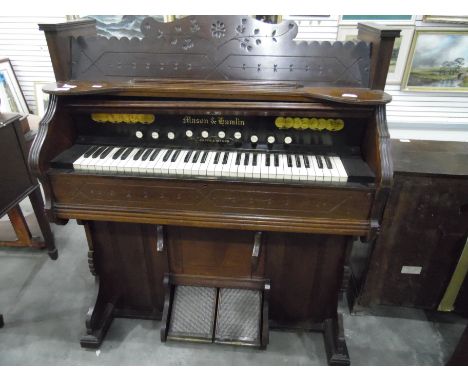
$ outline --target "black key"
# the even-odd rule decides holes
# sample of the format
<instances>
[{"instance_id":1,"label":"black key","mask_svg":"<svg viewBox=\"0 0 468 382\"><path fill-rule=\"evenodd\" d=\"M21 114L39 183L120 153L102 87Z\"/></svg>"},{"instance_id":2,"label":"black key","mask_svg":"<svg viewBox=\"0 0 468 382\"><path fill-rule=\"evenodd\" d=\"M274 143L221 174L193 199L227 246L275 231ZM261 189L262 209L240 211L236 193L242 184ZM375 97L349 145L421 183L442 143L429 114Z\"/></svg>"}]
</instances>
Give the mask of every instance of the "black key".
<instances>
[{"instance_id":1,"label":"black key","mask_svg":"<svg viewBox=\"0 0 468 382\"><path fill-rule=\"evenodd\" d=\"M135 161L139 159L145 150L144 148L140 148L135 154L133 158L134 161L135 159Z\"/></svg>"},{"instance_id":2,"label":"black key","mask_svg":"<svg viewBox=\"0 0 468 382\"><path fill-rule=\"evenodd\" d=\"M327 156L324 157L326 165L328 169L332 169L333 168L332 164L330 160Z\"/></svg>"},{"instance_id":3,"label":"black key","mask_svg":"<svg viewBox=\"0 0 468 382\"><path fill-rule=\"evenodd\" d=\"M180 153L180 150L176 150L172 156L171 161L171 162L175 162L177 159Z\"/></svg>"},{"instance_id":4,"label":"black key","mask_svg":"<svg viewBox=\"0 0 468 382\"><path fill-rule=\"evenodd\" d=\"M295 155L295 157L296 167L299 168L301 167L301 163L300 160L299 155Z\"/></svg>"},{"instance_id":5,"label":"black key","mask_svg":"<svg viewBox=\"0 0 468 382\"><path fill-rule=\"evenodd\" d=\"M235 165L239 166L237 165L240 165L241 155L241 153L237 153L235 164Z\"/></svg>"},{"instance_id":6,"label":"black key","mask_svg":"<svg viewBox=\"0 0 468 382\"><path fill-rule=\"evenodd\" d=\"M108 155L114 148L115 147L110 147L106 148L100 155L99 158L101 159L105 159Z\"/></svg>"},{"instance_id":7,"label":"black key","mask_svg":"<svg viewBox=\"0 0 468 382\"><path fill-rule=\"evenodd\" d=\"M199 163L205 163L209 152L207 151L205 151L201 159L201 162Z\"/></svg>"},{"instance_id":8,"label":"black key","mask_svg":"<svg viewBox=\"0 0 468 382\"><path fill-rule=\"evenodd\" d=\"M244 161L243 165L244 163L244 166L248 166L249 162L250 155L249 153L245 153Z\"/></svg>"},{"instance_id":9,"label":"black key","mask_svg":"<svg viewBox=\"0 0 468 382\"><path fill-rule=\"evenodd\" d=\"M215 155L214 162L212 163L217 164L218 164L220 158L221 152L217 152Z\"/></svg>"},{"instance_id":10,"label":"black key","mask_svg":"<svg viewBox=\"0 0 468 382\"><path fill-rule=\"evenodd\" d=\"M188 151L184 159L184 163L188 163L193 152L194 151Z\"/></svg>"},{"instance_id":11,"label":"black key","mask_svg":"<svg viewBox=\"0 0 468 382\"><path fill-rule=\"evenodd\" d=\"M148 148L150 149L147 149L144 153L142 157L142 161L146 161L147 159L154 150L155 149Z\"/></svg>"},{"instance_id":12,"label":"black key","mask_svg":"<svg viewBox=\"0 0 468 382\"><path fill-rule=\"evenodd\" d=\"M274 154L274 165L275 167L279 167L279 158L278 154Z\"/></svg>"},{"instance_id":13,"label":"black key","mask_svg":"<svg viewBox=\"0 0 468 382\"><path fill-rule=\"evenodd\" d=\"M91 147L85 152L83 156L85 157L83 158L87 158L93 154L99 147L97 146L93 146Z\"/></svg>"},{"instance_id":14,"label":"black key","mask_svg":"<svg viewBox=\"0 0 468 382\"><path fill-rule=\"evenodd\" d=\"M288 167L292 167L292 161L291 156L289 153L287 156L287 163Z\"/></svg>"},{"instance_id":15,"label":"black key","mask_svg":"<svg viewBox=\"0 0 468 382\"><path fill-rule=\"evenodd\" d=\"M253 161L252 165L255 166L257 166L257 153L254 153L253 156Z\"/></svg>"},{"instance_id":16,"label":"black key","mask_svg":"<svg viewBox=\"0 0 468 382\"><path fill-rule=\"evenodd\" d=\"M107 148L105 147L100 147L92 154L92 158L96 158Z\"/></svg>"},{"instance_id":17,"label":"black key","mask_svg":"<svg viewBox=\"0 0 468 382\"><path fill-rule=\"evenodd\" d=\"M160 151L160 149L155 149L153 153L153 155L152 153L149 160L151 161L153 161L157 158L156 157Z\"/></svg>"},{"instance_id":18,"label":"black key","mask_svg":"<svg viewBox=\"0 0 468 382\"><path fill-rule=\"evenodd\" d=\"M166 153L163 158L163 162L166 162L170 157L173 151L170 148Z\"/></svg>"},{"instance_id":19,"label":"black key","mask_svg":"<svg viewBox=\"0 0 468 382\"><path fill-rule=\"evenodd\" d=\"M133 148L127 148L122 155L123 156L119 159L123 160L127 159L127 158L133 150Z\"/></svg>"},{"instance_id":20,"label":"black key","mask_svg":"<svg viewBox=\"0 0 468 382\"><path fill-rule=\"evenodd\" d=\"M268 168L270 165L270 155L268 154L266 154L266 159L265 164Z\"/></svg>"},{"instance_id":21,"label":"black key","mask_svg":"<svg viewBox=\"0 0 468 382\"><path fill-rule=\"evenodd\" d=\"M316 155L316 160L319 168L322 169L323 167L323 163L321 157L317 156Z\"/></svg>"},{"instance_id":22,"label":"black key","mask_svg":"<svg viewBox=\"0 0 468 382\"><path fill-rule=\"evenodd\" d=\"M122 147L120 148L113 154L112 159L115 160L119 158L123 153L126 150L124 149L126 148Z\"/></svg>"},{"instance_id":23,"label":"black key","mask_svg":"<svg viewBox=\"0 0 468 382\"><path fill-rule=\"evenodd\" d=\"M228 156L229 156L228 152L225 152L224 155L224 159L223 157L222 163L223 165L227 164L228 160Z\"/></svg>"},{"instance_id":24,"label":"black key","mask_svg":"<svg viewBox=\"0 0 468 382\"><path fill-rule=\"evenodd\" d=\"M197 163L199 157L201 152L199 151L195 151L195 153L192 160L192 163Z\"/></svg>"},{"instance_id":25,"label":"black key","mask_svg":"<svg viewBox=\"0 0 468 382\"><path fill-rule=\"evenodd\" d=\"M310 164L308 159L306 155L301 156L303 157L305 168L310 168Z\"/></svg>"}]
</instances>

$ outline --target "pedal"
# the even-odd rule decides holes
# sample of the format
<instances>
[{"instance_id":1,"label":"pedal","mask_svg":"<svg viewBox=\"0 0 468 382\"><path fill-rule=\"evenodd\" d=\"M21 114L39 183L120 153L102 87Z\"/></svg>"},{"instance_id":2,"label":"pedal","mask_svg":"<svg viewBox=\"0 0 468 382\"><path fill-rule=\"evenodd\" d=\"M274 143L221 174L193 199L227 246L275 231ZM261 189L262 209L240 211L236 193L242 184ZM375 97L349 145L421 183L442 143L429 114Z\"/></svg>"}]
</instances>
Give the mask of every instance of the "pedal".
<instances>
[{"instance_id":1,"label":"pedal","mask_svg":"<svg viewBox=\"0 0 468 382\"><path fill-rule=\"evenodd\" d=\"M170 322L167 338L173 340L184 340L202 342L212 342L216 310L217 288L185 286L177 286L175 289Z\"/></svg>"},{"instance_id":2,"label":"pedal","mask_svg":"<svg viewBox=\"0 0 468 382\"><path fill-rule=\"evenodd\" d=\"M261 346L261 317L262 295L261 291L257 290L237 289L229 289L221 288L219 291L215 338L215 343L227 343L237 345Z\"/></svg>"}]
</instances>

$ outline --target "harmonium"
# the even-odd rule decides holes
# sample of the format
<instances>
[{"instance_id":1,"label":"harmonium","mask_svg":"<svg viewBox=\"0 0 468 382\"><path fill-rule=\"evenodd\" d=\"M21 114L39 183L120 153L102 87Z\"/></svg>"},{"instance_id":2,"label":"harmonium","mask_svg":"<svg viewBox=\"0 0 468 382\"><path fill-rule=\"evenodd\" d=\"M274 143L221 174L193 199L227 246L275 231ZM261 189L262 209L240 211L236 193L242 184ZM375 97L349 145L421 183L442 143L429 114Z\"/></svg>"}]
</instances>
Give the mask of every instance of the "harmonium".
<instances>
[{"instance_id":1,"label":"harmonium","mask_svg":"<svg viewBox=\"0 0 468 382\"><path fill-rule=\"evenodd\" d=\"M99 348L114 317L161 320L161 341L176 340L267 347L270 329L322 331L329 364L350 364L339 307L347 259L355 239L374 241L391 185L392 174L385 106L392 98L383 91L395 37L399 36L399 29L360 23L358 42L336 42L294 41L298 28L291 20L270 25L246 16L191 16L163 24L148 16L141 23L142 38L98 37L94 20L85 19L66 23L40 25L46 36L57 82L43 87L51 98L29 157L29 165L44 187L47 218L60 225L75 218L87 234L89 271L97 278L94 302L85 319L86 332L81 340L82 347Z\"/></svg>"}]
</instances>

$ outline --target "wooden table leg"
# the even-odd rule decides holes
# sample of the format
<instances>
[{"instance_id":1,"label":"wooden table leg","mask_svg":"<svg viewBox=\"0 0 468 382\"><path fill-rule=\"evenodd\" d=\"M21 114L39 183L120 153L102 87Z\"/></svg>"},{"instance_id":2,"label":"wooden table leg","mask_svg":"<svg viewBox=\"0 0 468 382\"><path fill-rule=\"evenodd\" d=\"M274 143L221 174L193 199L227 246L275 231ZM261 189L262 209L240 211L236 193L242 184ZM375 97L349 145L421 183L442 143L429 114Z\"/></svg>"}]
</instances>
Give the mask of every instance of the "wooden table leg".
<instances>
[{"instance_id":1,"label":"wooden table leg","mask_svg":"<svg viewBox=\"0 0 468 382\"><path fill-rule=\"evenodd\" d=\"M55 242L53 234L50 227L50 224L45 215L44 209L44 205L41 192L38 186L29 196L30 201L32 205L34 212L40 228L45 241L46 246L48 250L49 257L54 260L58 259L58 254L57 250L55 246Z\"/></svg>"}]
</instances>

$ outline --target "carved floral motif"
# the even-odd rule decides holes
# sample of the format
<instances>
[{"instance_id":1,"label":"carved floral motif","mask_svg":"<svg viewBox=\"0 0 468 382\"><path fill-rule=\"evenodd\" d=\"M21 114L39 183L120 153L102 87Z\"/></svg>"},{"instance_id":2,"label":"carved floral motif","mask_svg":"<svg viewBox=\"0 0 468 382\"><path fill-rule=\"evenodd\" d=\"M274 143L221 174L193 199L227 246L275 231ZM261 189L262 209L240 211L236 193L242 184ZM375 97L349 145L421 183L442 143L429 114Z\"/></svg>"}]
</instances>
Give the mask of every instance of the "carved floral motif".
<instances>
[{"instance_id":1,"label":"carved floral motif","mask_svg":"<svg viewBox=\"0 0 468 382\"><path fill-rule=\"evenodd\" d=\"M220 39L226 35L226 28L224 23L217 20L219 21L217 21L211 25L211 30L212 36Z\"/></svg>"}]
</instances>

